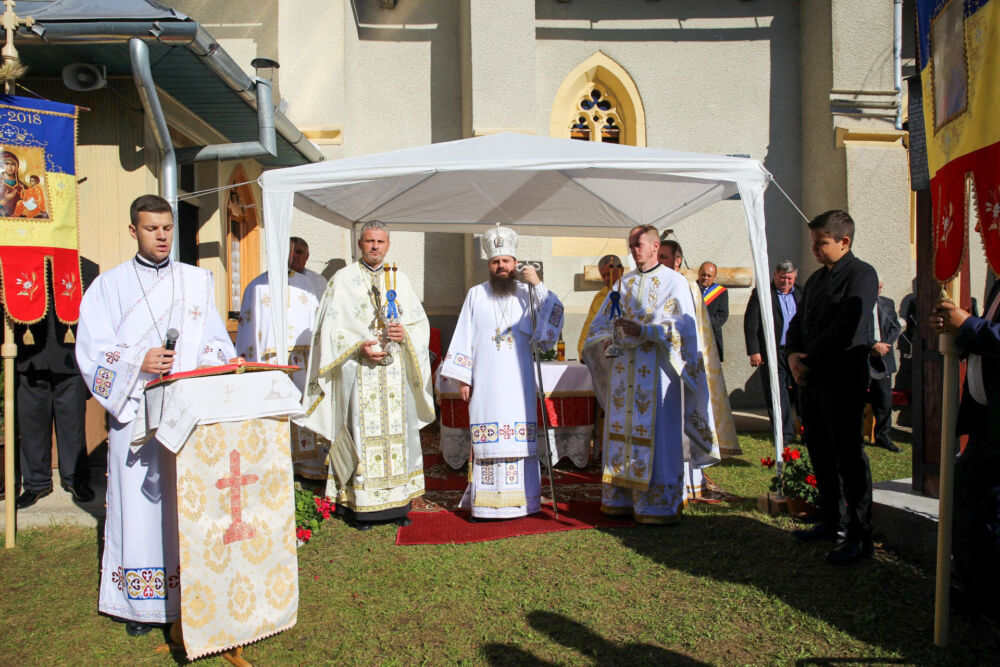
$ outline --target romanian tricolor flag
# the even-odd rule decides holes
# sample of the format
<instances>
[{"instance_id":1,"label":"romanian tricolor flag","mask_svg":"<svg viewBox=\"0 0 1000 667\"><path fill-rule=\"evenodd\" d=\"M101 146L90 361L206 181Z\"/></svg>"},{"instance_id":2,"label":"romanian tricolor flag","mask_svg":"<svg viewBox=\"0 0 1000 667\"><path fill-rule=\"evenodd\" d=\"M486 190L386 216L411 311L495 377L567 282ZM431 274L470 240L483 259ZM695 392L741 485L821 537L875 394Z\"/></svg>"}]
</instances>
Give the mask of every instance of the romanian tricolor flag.
<instances>
[{"instance_id":1,"label":"romanian tricolor flag","mask_svg":"<svg viewBox=\"0 0 1000 667\"><path fill-rule=\"evenodd\" d=\"M976 206L980 222L979 227L987 259L994 271L1000 272L1000 0L917 0L917 12L919 64L922 84L928 167L931 178L932 214L934 237L934 276L940 283L950 280L959 272L966 254L967 225L966 212L969 204Z\"/></svg>"},{"instance_id":2,"label":"romanian tricolor flag","mask_svg":"<svg viewBox=\"0 0 1000 667\"><path fill-rule=\"evenodd\" d=\"M704 305L708 306L717 298L726 291L726 288L718 284L714 284L702 293Z\"/></svg>"},{"instance_id":3,"label":"romanian tricolor flag","mask_svg":"<svg viewBox=\"0 0 1000 667\"><path fill-rule=\"evenodd\" d=\"M49 305L46 283L47 265L52 268L52 302L58 319L65 324L77 323L81 297L76 166L75 161L77 108L71 105L30 98L0 95L0 247L0 266L4 301L9 315L16 321L28 324L42 320Z\"/></svg>"}]
</instances>

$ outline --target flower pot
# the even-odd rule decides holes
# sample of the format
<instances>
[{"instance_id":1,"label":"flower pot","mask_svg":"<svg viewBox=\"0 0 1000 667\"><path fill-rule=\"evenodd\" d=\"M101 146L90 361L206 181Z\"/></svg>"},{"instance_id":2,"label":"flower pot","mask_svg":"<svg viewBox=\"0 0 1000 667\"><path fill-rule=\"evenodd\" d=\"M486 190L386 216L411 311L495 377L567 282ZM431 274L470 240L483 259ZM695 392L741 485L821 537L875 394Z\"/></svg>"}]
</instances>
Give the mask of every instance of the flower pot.
<instances>
[{"instance_id":1,"label":"flower pot","mask_svg":"<svg viewBox=\"0 0 1000 667\"><path fill-rule=\"evenodd\" d=\"M787 504L790 515L794 518L804 520L815 517L818 512L818 508L814 505L800 498L787 497Z\"/></svg>"}]
</instances>

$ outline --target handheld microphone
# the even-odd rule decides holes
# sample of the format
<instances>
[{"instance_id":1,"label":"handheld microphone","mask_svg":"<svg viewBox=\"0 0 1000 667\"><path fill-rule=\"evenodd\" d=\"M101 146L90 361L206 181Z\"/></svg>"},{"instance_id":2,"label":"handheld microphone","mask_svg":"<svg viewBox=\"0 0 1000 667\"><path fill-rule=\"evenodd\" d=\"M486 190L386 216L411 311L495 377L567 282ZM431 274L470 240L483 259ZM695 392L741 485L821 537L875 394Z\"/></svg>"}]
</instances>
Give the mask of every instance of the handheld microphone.
<instances>
[{"instance_id":1,"label":"handheld microphone","mask_svg":"<svg viewBox=\"0 0 1000 667\"><path fill-rule=\"evenodd\" d=\"M167 330L164 345L164 349L171 351L175 349L176 343L179 337L179 332L175 328L171 328Z\"/></svg>"}]
</instances>

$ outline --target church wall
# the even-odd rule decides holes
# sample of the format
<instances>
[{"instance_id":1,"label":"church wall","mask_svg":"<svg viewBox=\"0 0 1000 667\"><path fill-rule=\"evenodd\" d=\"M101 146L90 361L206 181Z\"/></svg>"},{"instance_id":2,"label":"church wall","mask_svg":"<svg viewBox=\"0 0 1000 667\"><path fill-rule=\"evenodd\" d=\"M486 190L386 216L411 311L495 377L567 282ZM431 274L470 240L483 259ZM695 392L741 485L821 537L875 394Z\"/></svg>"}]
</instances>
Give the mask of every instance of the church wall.
<instances>
[{"instance_id":1,"label":"church wall","mask_svg":"<svg viewBox=\"0 0 1000 667\"><path fill-rule=\"evenodd\" d=\"M746 154L761 160L794 199L801 197L801 168L798 4L788 2L648 3L612 8L601 2L537 3L536 89L539 129L546 134L555 93L571 70L599 49L624 68L634 81L646 111L646 146L716 154ZM682 244L688 266L695 270L702 261L710 260L723 267L752 267L744 213L739 201L720 202L674 225L674 238ZM547 280L567 303L566 339L568 356L575 356L575 345L594 291L575 288L584 264L595 264L601 254L590 240L580 242L580 255L550 257L546 266ZM742 404L745 389L758 393L756 381L751 381L742 334L742 317L751 288L730 288L730 316L724 331L727 382L736 405ZM766 197L769 265L788 256L798 260L801 229L798 216L772 185Z\"/></svg>"}]
</instances>

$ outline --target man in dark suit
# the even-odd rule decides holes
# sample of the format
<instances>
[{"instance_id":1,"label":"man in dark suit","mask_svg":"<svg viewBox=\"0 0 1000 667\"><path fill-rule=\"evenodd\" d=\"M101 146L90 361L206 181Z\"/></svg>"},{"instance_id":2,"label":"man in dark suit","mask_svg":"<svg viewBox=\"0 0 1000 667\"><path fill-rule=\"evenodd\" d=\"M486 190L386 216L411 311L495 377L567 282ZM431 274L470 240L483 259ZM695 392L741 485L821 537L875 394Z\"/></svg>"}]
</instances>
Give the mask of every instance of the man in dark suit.
<instances>
[{"instance_id":1,"label":"man in dark suit","mask_svg":"<svg viewBox=\"0 0 1000 667\"><path fill-rule=\"evenodd\" d=\"M16 408L19 438L22 491L16 502L17 509L26 509L51 492L53 487L51 457L53 421L55 426L61 486L78 501L87 502L95 497L89 483L89 465L87 460L85 418L88 390L75 361L75 327L58 322L51 303L44 319L36 324L15 326L15 339L18 343L18 352L15 360L16 378ZM83 285L88 285L96 275L96 265L88 260L81 260ZM48 287L51 295L53 287L49 270ZM32 336L25 336L29 328Z\"/></svg>"},{"instance_id":2,"label":"man in dark suit","mask_svg":"<svg viewBox=\"0 0 1000 667\"><path fill-rule=\"evenodd\" d=\"M722 327L728 319L729 312L728 303L728 293L725 287L715 283L718 268L711 262L704 262L699 268L698 283L704 303L708 312L717 346L720 360L723 361L723 348Z\"/></svg>"},{"instance_id":3,"label":"man in dark suit","mask_svg":"<svg viewBox=\"0 0 1000 667\"><path fill-rule=\"evenodd\" d=\"M985 317L976 317L950 303L941 304L931 317L931 326L935 331L957 333L956 343L963 354L969 355L966 380L958 415L957 434L968 435L966 447L956 461L954 477L954 522L953 541L956 572L977 611L996 617L1000 590L1000 440L1000 281L995 281L985 305Z\"/></svg>"},{"instance_id":4,"label":"man in dark suit","mask_svg":"<svg viewBox=\"0 0 1000 667\"><path fill-rule=\"evenodd\" d=\"M816 477L822 521L813 529L794 531L795 538L806 541L828 539L836 542L836 547L827 554L827 561L836 564L850 563L873 555L871 516L871 473L862 438L862 420L870 377L868 359L873 327L872 315L878 292L878 279L874 268L854 256L851 250L855 229L855 222L846 211L832 210L818 216L809 223L813 255L823 266L812 274L805 285L802 306L793 319L788 331L789 367L798 385L804 388L803 405L805 414L806 442Z\"/></svg>"},{"instance_id":5,"label":"man in dark suit","mask_svg":"<svg viewBox=\"0 0 1000 667\"><path fill-rule=\"evenodd\" d=\"M759 373L763 386L767 410L773 427L774 416L772 411L770 377L767 364L774 364L777 369L779 386L778 391L782 417L782 428L784 444L791 442L795 436L794 420L791 410L793 403L798 411L797 392L791 371L788 366L786 344L788 327L801 304L801 291L796 288L797 266L789 260L783 260L776 265L770 286L772 317L774 325L773 334L778 356L777 360L764 360L766 335L760 310L761 306L757 287L752 292L745 312L744 323L745 343L751 366L760 369Z\"/></svg>"},{"instance_id":6,"label":"man in dark suit","mask_svg":"<svg viewBox=\"0 0 1000 667\"><path fill-rule=\"evenodd\" d=\"M892 419L892 376L897 370L894 348L895 343L900 334L901 329L893 300L881 295L884 282L880 281L876 307L872 320L878 327L873 336L874 342L869 351L870 367L869 401L872 405L875 422L873 445L897 453L901 450L891 441L890 434Z\"/></svg>"}]
</instances>

